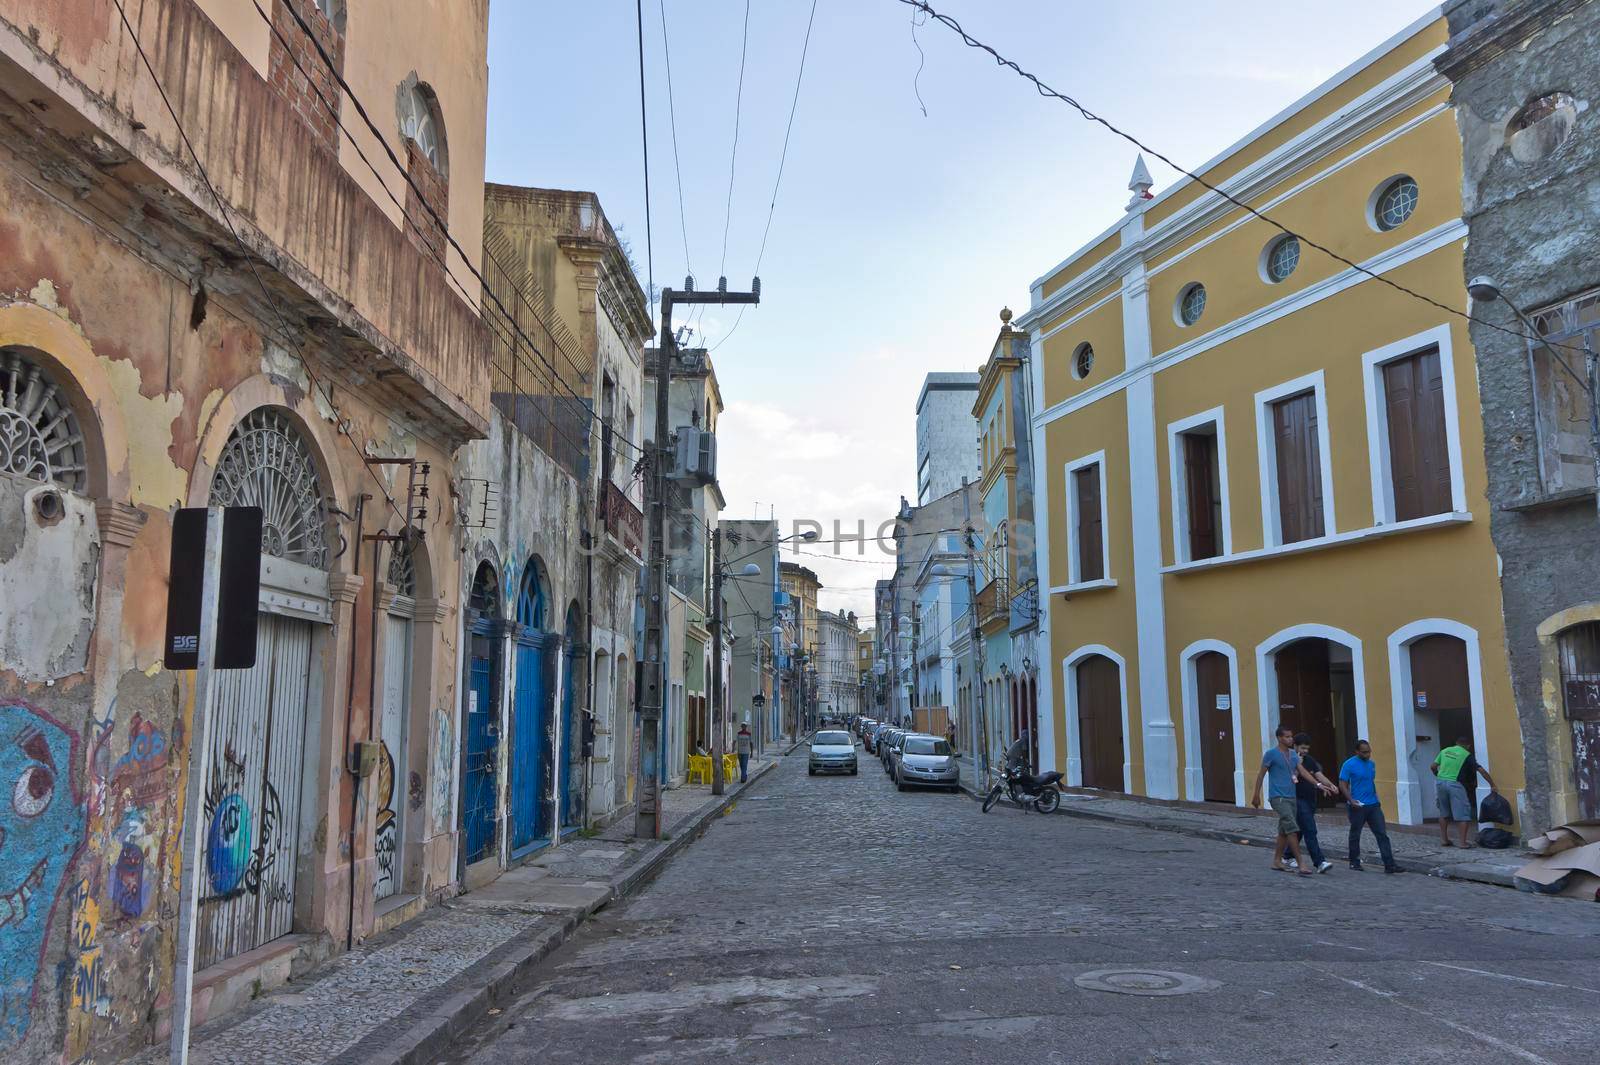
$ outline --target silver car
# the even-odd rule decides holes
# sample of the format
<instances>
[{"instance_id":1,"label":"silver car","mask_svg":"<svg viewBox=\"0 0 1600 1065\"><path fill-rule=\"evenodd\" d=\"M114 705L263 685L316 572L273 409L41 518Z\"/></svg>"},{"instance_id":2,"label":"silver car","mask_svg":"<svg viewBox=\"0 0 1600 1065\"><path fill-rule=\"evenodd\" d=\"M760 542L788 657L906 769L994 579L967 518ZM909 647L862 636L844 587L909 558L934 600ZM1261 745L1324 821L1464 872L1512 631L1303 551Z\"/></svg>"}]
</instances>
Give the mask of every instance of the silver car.
<instances>
[{"instance_id":1,"label":"silver car","mask_svg":"<svg viewBox=\"0 0 1600 1065\"><path fill-rule=\"evenodd\" d=\"M913 786L944 787L955 792L959 787L959 768L952 748L945 739L925 734L910 733L904 736L895 755L895 781L898 789L904 791Z\"/></svg>"},{"instance_id":2,"label":"silver car","mask_svg":"<svg viewBox=\"0 0 1600 1065\"><path fill-rule=\"evenodd\" d=\"M815 775L820 772L847 772L854 776L858 771L857 755L853 737L846 730L825 730L813 734L809 750L808 775Z\"/></svg>"}]
</instances>

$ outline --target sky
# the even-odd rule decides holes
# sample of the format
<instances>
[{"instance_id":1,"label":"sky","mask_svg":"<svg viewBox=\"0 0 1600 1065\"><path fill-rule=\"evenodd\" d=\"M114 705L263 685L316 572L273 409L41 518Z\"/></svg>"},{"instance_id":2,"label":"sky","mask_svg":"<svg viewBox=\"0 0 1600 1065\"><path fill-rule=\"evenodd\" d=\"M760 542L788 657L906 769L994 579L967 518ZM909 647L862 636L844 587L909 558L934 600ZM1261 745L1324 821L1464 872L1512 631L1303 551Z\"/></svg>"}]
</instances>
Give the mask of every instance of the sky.
<instances>
[{"instance_id":1,"label":"sky","mask_svg":"<svg viewBox=\"0 0 1600 1065\"><path fill-rule=\"evenodd\" d=\"M871 618L873 582L892 573L892 559L877 547L823 542L879 528L914 491L915 402L926 372L979 369L993 345L1002 306L1026 310L1030 282L1122 216L1135 149L1034 88L936 23L914 26L913 9L895 0L818 0L781 185L775 186L812 0L642 0L650 192L647 226L635 4L629 0L496 0L491 4L487 177L497 183L591 190L656 285L679 287L691 267L699 287L748 288L771 214L761 270L762 304L743 315L713 307L695 316L696 343L709 345L726 408L718 427L719 477L730 519L776 515L786 531L811 520L826 530L802 559L825 584L819 604ZM974 36L1182 164L1197 166L1429 10L1393 0L1082 3L1065 0L932 0ZM1151 159L1157 192L1177 175Z\"/></svg>"}]
</instances>

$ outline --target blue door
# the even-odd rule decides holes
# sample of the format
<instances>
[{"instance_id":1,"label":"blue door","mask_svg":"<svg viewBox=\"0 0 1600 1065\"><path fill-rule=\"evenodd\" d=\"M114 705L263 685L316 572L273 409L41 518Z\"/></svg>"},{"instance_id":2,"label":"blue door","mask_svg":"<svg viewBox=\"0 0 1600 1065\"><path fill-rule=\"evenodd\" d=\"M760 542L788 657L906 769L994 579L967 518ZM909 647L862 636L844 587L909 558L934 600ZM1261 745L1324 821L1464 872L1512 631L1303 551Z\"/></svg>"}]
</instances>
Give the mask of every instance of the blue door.
<instances>
[{"instance_id":1,"label":"blue door","mask_svg":"<svg viewBox=\"0 0 1600 1065\"><path fill-rule=\"evenodd\" d=\"M493 699L493 645L490 639L475 634L472 639L468 696L463 730L465 758L463 797L463 826L466 861L470 864L492 855L495 838L495 822L498 740Z\"/></svg>"},{"instance_id":2,"label":"blue door","mask_svg":"<svg viewBox=\"0 0 1600 1065\"><path fill-rule=\"evenodd\" d=\"M515 695L511 779L512 849L515 856L550 838L550 831L544 812L546 808L545 797L549 789L548 759L544 757L547 732L546 706L548 699L545 671L546 650L520 641L516 649Z\"/></svg>"}]
</instances>

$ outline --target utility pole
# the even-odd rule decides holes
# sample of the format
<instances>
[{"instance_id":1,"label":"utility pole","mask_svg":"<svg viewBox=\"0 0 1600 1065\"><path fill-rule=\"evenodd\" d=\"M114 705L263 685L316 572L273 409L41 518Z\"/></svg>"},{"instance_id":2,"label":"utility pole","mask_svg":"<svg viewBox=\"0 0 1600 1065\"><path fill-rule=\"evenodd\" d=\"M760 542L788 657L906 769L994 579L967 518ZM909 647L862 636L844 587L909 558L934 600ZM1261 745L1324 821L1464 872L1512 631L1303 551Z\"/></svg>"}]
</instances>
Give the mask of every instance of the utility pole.
<instances>
[{"instance_id":1,"label":"utility pole","mask_svg":"<svg viewBox=\"0 0 1600 1065\"><path fill-rule=\"evenodd\" d=\"M661 719L668 682L668 665L664 643L668 590L666 540L668 468L673 458L668 439L670 374L676 347L672 316L675 305L726 304L758 304L760 300L760 278L753 279L751 292L727 292L726 278L721 278L716 292L695 292L692 278L687 278L682 292L665 287L661 294L661 320L657 362L654 435L648 455L647 500L649 547L645 605L643 684L639 697L640 729L639 796L635 827L636 837L659 839L661 831L660 785Z\"/></svg>"},{"instance_id":2,"label":"utility pole","mask_svg":"<svg viewBox=\"0 0 1600 1065\"><path fill-rule=\"evenodd\" d=\"M977 601L975 539L971 519L970 494L967 482L963 477L962 488L964 519L964 539L966 551L971 641L974 649L977 673L975 686L976 698L976 723L979 738L974 744L975 767L981 770L982 790L987 791L989 784L989 753L985 690L986 650L981 632Z\"/></svg>"},{"instance_id":3,"label":"utility pole","mask_svg":"<svg viewBox=\"0 0 1600 1065\"><path fill-rule=\"evenodd\" d=\"M712 795L723 795L725 790L724 755L724 703L721 680L723 619L722 604L723 574L721 552L721 529L712 532L712 557L713 563L711 632L713 649L711 687L713 743L712 752Z\"/></svg>"}]
</instances>

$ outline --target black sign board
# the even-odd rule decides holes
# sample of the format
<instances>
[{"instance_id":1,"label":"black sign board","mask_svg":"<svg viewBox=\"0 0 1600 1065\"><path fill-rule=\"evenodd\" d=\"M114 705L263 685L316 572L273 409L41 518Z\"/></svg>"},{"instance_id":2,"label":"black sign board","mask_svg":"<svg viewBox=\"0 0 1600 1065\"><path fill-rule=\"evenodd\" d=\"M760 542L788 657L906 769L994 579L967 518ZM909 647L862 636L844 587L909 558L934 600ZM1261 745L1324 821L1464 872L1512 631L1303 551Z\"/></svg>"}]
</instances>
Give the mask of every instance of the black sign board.
<instances>
[{"instance_id":1,"label":"black sign board","mask_svg":"<svg viewBox=\"0 0 1600 1065\"><path fill-rule=\"evenodd\" d=\"M262 510L258 507L224 507L217 641L213 662L218 669L246 669L255 666L262 535ZM199 635L208 509L204 508L180 508L173 523L168 611L163 662L168 670L195 670L198 666Z\"/></svg>"}]
</instances>

